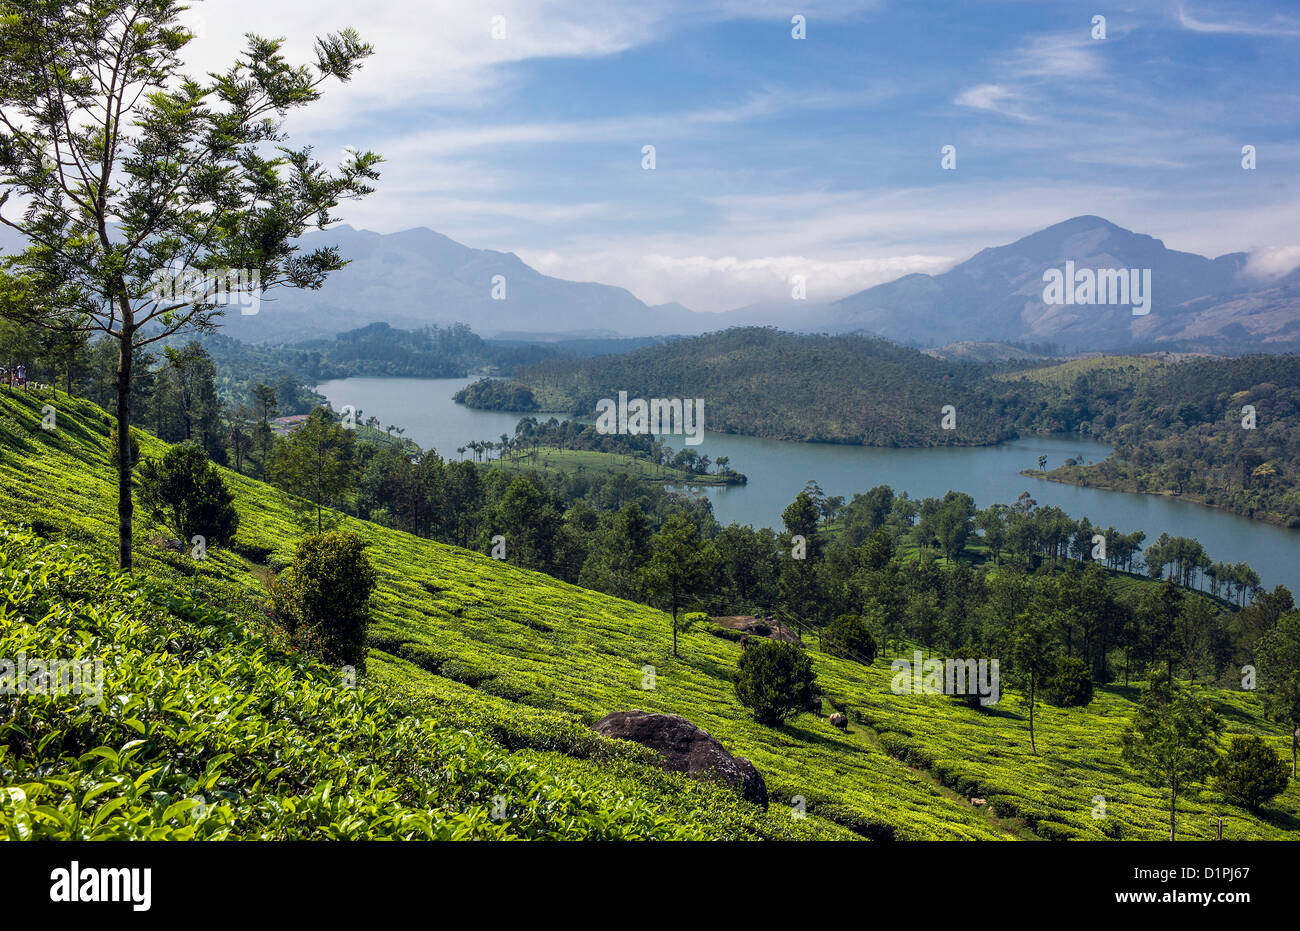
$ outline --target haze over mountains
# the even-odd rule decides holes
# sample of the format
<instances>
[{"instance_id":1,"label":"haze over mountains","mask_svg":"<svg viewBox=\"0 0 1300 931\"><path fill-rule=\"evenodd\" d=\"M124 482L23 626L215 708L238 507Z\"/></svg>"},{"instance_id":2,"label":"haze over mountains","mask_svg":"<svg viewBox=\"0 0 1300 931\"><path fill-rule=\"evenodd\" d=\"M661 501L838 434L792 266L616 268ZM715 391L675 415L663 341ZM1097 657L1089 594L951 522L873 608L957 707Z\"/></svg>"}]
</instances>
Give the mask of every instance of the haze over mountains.
<instances>
[{"instance_id":1,"label":"haze over mountains","mask_svg":"<svg viewBox=\"0 0 1300 931\"><path fill-rule=\"evenodd\" d=\"M1079 216L1004 245L987 248L941 275L915 274L821 305L790 299L720 313L695 313L679 304L650 307L624 289L591 282L574 282L542 275L513 254L468 247L426 228L385 235L343 227L306 237L304 245L335 241L353 264L334 276L321 292L280 292L259 316L228 320L231 336L254 341L277 341L338 332L380 320L402 328L465 321L482 335L560 333L638 336L674 333L694 334L740 325L770 325L793 332L866 332L917 345L937 345L966 340L1053 343L1065 349L1112 349L1165 344L1187 348L1284 349L1300 343L1300 270L1269 282L1245 276L1246 253L1234 253L1213 259L1167 249L1160 240L1124 229L1096 216ZM1151 313L1134 317L1130 305L1047 305L1043 299L1043 272L1071 261L1079 268L1152 269ZM504 277L505 300L493 299L493 278Z\"/></svg>"},{"instance_id":2,"label":"haze over mountains","mask_svg":"<svg viewBox=\"0 0 1300 931\"><path fill-rule=\"evenodd\" d=\"M963 341L1051 343L1068 350L1158 347L1212 351L1281 351L1300 347L1300 268L1268 281L1246 274L1247 254L1234 252L1214 259L1167 249L1160 240L1124 229L1097 216L1079 216L1003 245L990 247L939 275L913 274L827 303L779 300L722 313L695 313L680 304L647 305L625 289L594 282L575 282L543 275L511 253L469 247L424 227L386 235L342 226L304 236L304 249L335 243L351 263L317 292L280 289L269 294L258 315L225 317L226 334L250 342L288 342L331 335L380 321L405 329L464 321L482 336L560 334L602 336L692 335L734 326L767 325L794 332L865 332L916 345L934 346ZM1064 267L1069 260L1078 268L1151 269L1151 312L1136 317L1128 305L1044 303L1043 272ZM16 236L3 229L0 246L8 252L17 246Z\"/></svg>"}]
</instances>

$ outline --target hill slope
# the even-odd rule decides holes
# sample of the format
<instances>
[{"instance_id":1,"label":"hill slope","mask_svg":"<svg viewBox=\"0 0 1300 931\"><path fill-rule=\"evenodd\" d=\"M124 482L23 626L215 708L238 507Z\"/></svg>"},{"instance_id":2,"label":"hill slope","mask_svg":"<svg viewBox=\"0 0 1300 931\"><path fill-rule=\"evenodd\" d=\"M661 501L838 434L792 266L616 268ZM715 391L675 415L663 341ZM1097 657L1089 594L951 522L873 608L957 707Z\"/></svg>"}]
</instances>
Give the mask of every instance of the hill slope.
<instances>
[{"instance_id":1,"label":"hill slope","mask_svg":"<svg viewBox=\"0 0 1300 931\"><path fill-rule=\"evenodd\" d=\"M5 538L5 637L60 639L79 613L115 655L122 688L154 668L185 678L194 688L158 691L145 728L253 697L235 709L248 726L189 736L188 755L162 775L156 799L120 803L148 830L179 830L176 817L147 806L189 797L205 766L229 774L231 822L245 836L326 836L340 824L349 832L422 836L471 823L485 837L499 834L487 815L494 793L520 802L542 784L546 803L505 828L526 837L628 831L644 836L774 837L889 836L931 839L1042 837L1159 837L1166 828L1159 794L1136 783L1118 757L1118 734L1132 708L1130 691L1105 688L1086 710L1039 710L1040 755L1028 752L1027 716L1013 695L992 714L968 709L942 696L895 696L886 664L863 666L814 651L814 665L829 696L849 710L854 725L840 733L820 715L803 715L779 729L759 726L737 704L729 680L741 647L700 629L684 634L680 660L671 656L671 631L662 612L584 590L471 553L345 518L343 524L365 536L380 574L368 689L347 695L318 667L279 660L258 631L267 573L287 560L298 530L278 493L255 481L227 472L242 518L238 544L199 563L154 544L146 527L137 536L140 581L126 584L74 555L69 563L24 536ZM0 515L106 558L114 524L105 448L109 419L93 405L58 398L58 430L40 430L41 398L0 397ZM592 738L581 724L628 707L683 714L765 773L774 804L767 814L719 791L651 770L634 751L619 752ZM56 751L5 738L4 781L91 822L101 807L34 768L45 761L81 785L88 773L119 795L176 747L147 739L124 782L87 754L103 743L119 755L139 733L114 717ZM1212 837L1214 816L1227 815L1226 837L1296 837L1300 790L1294 783L1261 819L1230 808L1212 792L1179 803L1185 836ZM1211 695L1234 729L1263 733L1281 749L1284 737L1257 716L1253 696L1219 690ZM260 769L275 753L247 731L311 748L291 779ZM377 767L360 770L341 798L326 790L372 750ZM365 805L375 797L394 801L394 821ZM1097 793L1111 800L1108 820L1090 816ZM112 811L113 836L141 836ZM68 585L36 587L45 566ZM465 751L457 731L471 733L482 753ZM641 688L645 665L656 668L656 689ZM157 455L162 444L142 434L142 454ZM801 796L809 817L792 818L788 807ZM164 587L176 601L145 591L145 582ZM969 804L975 793L989 799L993 812ZM250 665L257 650L270 678ZM194 608L191 589L211 608ZM469 752L464 772L450 764ZM294 814L273 811L293 800ZM32 809L30 824L49 824Z\"/></svg>"},{"instance_id":2,"label":"hill slope","mask_svg":"<svg viewBox=\"0 0 1300 931\"><path fill-rule=\"evenodd\" d=\"M798 336L769 329L737 328L617 356L545 363L518 370L517 380L529 386L543 410L564 410L594 417L597 401L626 390L632 398L704 398L706 430L776 439L888 446L973 445L995 442L1008 436L992 414L973 366L934 358L908 348L864 336ZM955 430L941 429L942 408L963 398Z\"/></svg>"}]
</instances>

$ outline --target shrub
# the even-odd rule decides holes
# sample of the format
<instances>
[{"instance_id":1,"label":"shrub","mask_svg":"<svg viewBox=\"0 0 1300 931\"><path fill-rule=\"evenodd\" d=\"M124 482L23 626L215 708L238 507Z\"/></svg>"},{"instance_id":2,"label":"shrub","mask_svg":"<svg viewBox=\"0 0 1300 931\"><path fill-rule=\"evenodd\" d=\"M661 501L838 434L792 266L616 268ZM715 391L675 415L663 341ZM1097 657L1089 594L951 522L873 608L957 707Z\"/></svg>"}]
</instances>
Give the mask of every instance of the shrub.
<instances>
[{"instance_id":1,"label":"shrub","mask_svg":"<svg viewBox=\"0 0 1300 931\"><path fill-rule=\"evenodd\" d=\"M238 527L239 519L230 493L216 468L202 449L190 442L171 446L161 459L147 458L140 467L139 499L149 512L151 519L165 526L187 543L196 535L202 535L209 544L220 544L232 539Z\"/></svg>"},{"instance_id":2,"label":"shrub","mask_svg":"<svg viewBox=\"0 0 1300 931\"><path fill-rule=\"evenodd\" d=\"M770 726L778 725L806 708L820 696L811 660L800 647L782 641L752 640L745 647L738 663L734 686L739 701L752 712L757 722Z\"/></svg>"},{"instance_id":3,"label":"shrub","mask_svg":"<svg viewBox=\"0 0 1300 931\"><path fill-rule=\"evenodd\" d=\"M1054 672L1044 681L1042 694L1045 701L1059 707L1074 707L1087 705L1093 699L1093 684L1085 663L1077 657L1064 657L1059 662Z\"/></svg>"},{"instance_id":4,"label":"shrub","mask_svg":"<svg viewBox=\"0 0 1300 931\"><path fill-rule=\"evenodd\" d=\"M835 619L822 637L822 646L825 651L834 656L855 660L864 664L870 664L875 658L877 651L877 645L865 621L860 617L849 614L842 614Z\"/></svg>"},{"instance_id":5,"label":"shrub","mask_svg":"<svg viewBox=\"0 0 1300 931\"><path fill-rule=\"evenodd\" d=\"M271 589L273 610L295 641L306 650L333 664L348 665L364 670L367 634L371 620L370 599L377 582L377 573L364 553L366 542L355 533L331 531L305 537L298 545L293 563L276 577Z\"/></svg>"},{"instance_id":6,"label":"shrub","mask_svg":"<svg viewBox=\"0 0 1300 931\"><path fill-rule=\"evenodd\" d=\"M1257 814L1262 805L1286 789L1289 776L1287 765L1280 755L1261 738L1251 735L1233 736L1228 753L1219 760L1216 773L1218 787L1226 797Z\"/></svg>"},{"instance_id":7,"label":"shrub","mask_svg":"<svg viewBox=\"0 0 1300 931\"><path fill-rule=\"evenodd\" d=\"M980 703L982 697L976 689L972 687L972 683L968 682L966 691L952 696L958 702L974 709L980 709L986 706ZM985 653L976 647L968 645L954 649L950 655L950 659L959 660L986 660L990 659Z\"/></svg>"}]
</instances>

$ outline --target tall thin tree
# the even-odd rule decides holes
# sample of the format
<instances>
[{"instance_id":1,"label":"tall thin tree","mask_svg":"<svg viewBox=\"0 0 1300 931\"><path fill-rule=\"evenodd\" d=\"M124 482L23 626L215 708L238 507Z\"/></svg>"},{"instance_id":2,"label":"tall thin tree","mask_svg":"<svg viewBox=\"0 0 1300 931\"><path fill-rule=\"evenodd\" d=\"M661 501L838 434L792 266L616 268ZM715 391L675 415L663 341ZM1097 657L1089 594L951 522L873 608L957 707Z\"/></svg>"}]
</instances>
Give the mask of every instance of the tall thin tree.
<instances>
[{"instance_id":1,"label":"tall thin tree","mask_svg":"<svg viewBox=\"0 0 1300 931\"><path fill-rule=\"evenodd\" d=\"M24 235L30 247L8 260L0 274L0 313L51 325L107 334L119 344L115 377L117 434L123 450L130 443L132 363L141 347L184 330L210 330L227 308L230 270L238 270L234 290L259 293L277 286L320 288L329 273L346 264L334 247L300 254L296 241L310 226L324 229L339 202L368 195L381 158L373 153L352 154L333 172L313 157L310 147L291 149L282 130L284 115L319 99L324 81L348 81L373 50L350 29L316 39L314 65L292 65L281 53L283 41L249 35L246 48L226 71L199 79L184 74L181 53L193 36L178 20L187 5L171 0L0 0L0 221ZM119 564L129 570L132 562L132 458L117 455Z\"/></svg>"}]
</instances>

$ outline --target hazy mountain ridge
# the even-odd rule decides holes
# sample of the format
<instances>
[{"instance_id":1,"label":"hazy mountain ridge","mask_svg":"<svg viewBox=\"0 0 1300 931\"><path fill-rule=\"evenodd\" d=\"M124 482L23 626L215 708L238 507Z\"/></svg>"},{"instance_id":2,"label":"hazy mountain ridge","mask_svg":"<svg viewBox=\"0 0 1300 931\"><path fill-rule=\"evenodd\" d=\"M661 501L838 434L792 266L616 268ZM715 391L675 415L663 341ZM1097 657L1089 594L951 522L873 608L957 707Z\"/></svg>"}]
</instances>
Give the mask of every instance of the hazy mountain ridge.
<instances>
[{"instance_id":1,"label":"hazy mountain ridge","mask_svg":"<svg viewBox=\"0 0 1300 931\"><path fill-rule=\"evenodd\" d=\"M1270 281L1246 275L1247 255L1238 251L1214 258L1168 249L1161 241L1094 216L1078 216L1000 246L988 247L940 275L911 274L828 303L773 299L722 313L697 313L677 302L650 306L625 289L596 282L571 281L542 274L511 253L470 247L425 227L384 234L342 226L310 233L300 242L304 250L335 244L350 263L317 291L272 290L255 316L226 315L223 324L230 335L248 342L290 342L330 336L378 321L403 329L465 322L482 336L541 339L561 333L573 337L696 335L735 326L774 326L790 332L865 333L919 346L965 343L1054 343L1064 351L1169 349L1198 352L1284 351L1300 348L1300 268ZM1151 313L1135 317L1129 305L1044 303L1044 270L1064 267L1069 260L1078 268L1151 268ZM14 251L22 240L10 231L0 228L0 249ZM493 298L493 286L504 280L504 299Z\"/></svg>"},{"instance_id":2,"label":"hazy mountain ridge","mask_svg":"<svg viewBox=\"0 0 1300 931\"><path fill-rule=\"evenodd\" d=\"M1300 291L1294 272L1280 281L1260 282L1242 274L1248 256L1235 252L1214 259L1169 249L1158 239L1129 231L1099 217L1081 215L1003 246L988 248L940 275L914 274L837 300L830 305L829 332L864 330L901 341L1050 341L1074 348L1108 348L1158 342L1244 340L1270 344L1300 339ZM1064 267L1069 260L1078 268L1120 268L1151 269L1152 289L1150 314L1135 316L1130 305L1048 304L1043 300L1044 270Z\"/></svg>"}]
</instances>

